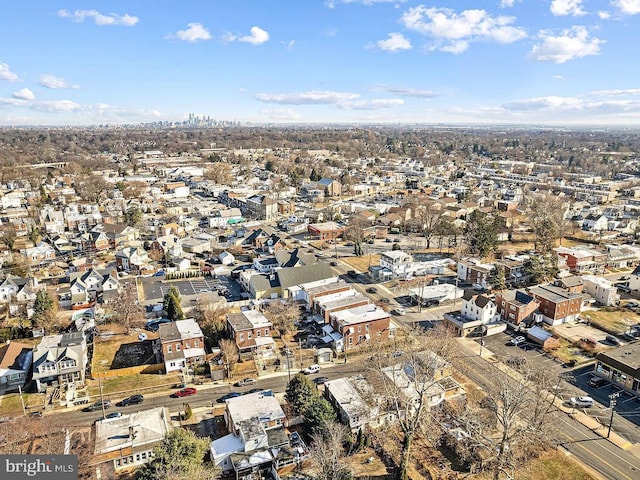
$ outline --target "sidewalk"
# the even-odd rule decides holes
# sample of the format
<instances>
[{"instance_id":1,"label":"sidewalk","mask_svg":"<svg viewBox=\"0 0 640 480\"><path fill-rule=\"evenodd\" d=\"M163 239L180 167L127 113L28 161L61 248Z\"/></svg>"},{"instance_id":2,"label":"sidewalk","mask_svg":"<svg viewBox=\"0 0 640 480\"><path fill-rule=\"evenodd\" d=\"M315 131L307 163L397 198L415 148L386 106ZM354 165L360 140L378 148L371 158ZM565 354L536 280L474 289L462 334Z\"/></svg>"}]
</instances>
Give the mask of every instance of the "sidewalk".
<instances>
[{"instance_id":1,"label":"sidewalk","mask_svg":"<svg viewBox=\"0 0 640 480\"><path fill-rule=\"evenodd\" d=\"M595 419L571 407L566 406L560 398L554 396L554 406L592 431L622 449L630 451L631 453L640 458L640 444L634 444L612 431L611 432L609 438L607 438L608 427L601 424ZM467 348L492 364L497 368L510 376L517 378L520 374L516 371L500 362L493 352L489 351L486 347L482 347L475 341L459 337L458 341Z\"/></svg>"}]
</instances>

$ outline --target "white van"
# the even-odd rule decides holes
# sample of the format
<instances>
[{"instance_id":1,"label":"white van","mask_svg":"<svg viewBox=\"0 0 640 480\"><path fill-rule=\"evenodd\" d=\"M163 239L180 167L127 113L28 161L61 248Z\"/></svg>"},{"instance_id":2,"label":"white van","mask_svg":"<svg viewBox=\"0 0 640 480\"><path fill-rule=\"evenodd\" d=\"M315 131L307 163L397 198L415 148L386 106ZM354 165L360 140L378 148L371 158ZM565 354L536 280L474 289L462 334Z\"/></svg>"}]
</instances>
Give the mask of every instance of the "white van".
<instances>
[{"instance_id":1,"label":"white van","mask_svg":"<svg viewBox=\"0 0 640 480\"><path fill-rule=\"evenodd\" d=\"M320 370L320 366L317 364L312 364L303 370L303 373L306 375L318 373Z\"/></svg>"}]
</instances>

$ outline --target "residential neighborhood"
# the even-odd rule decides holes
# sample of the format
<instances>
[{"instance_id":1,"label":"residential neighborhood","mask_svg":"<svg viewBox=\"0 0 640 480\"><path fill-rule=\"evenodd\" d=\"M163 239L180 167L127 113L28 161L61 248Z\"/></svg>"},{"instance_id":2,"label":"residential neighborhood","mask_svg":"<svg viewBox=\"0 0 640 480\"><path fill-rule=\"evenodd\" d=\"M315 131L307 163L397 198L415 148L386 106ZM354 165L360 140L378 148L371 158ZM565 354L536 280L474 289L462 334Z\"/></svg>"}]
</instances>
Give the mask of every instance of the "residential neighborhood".
<instances>
[{"instance_id":1,"label":"residential neighborhood","mask_svg":"<svg viewBox=\"0 0 640 480\"><path fill-rule=\"evenodd\" d=\"M337 149L268 145L265 131L262 146L201 148L183 152L135 149L92 154L95 164L80 174L64 161L22 178L5 175L0 183L2 346L0 350L0 430L26 417L34 421L51 420L58 435L64 423L68 446L91 438L84 478L123 478L157 469L168 438L192 443L209 471L232 479L295 478L301 471L313 476L320 461L318 450L333 434L345 450L339 460L353 470L355 457L372 469L357 478L395 478L418 466L434 478L464 478L523 461L517 455L543 458L518 438L501 437L500 425L485 421L509 401L518 400L509 429L534 428L526 422L569 422L603 438L633 461L634 446L640 445L635 412L640 404L640 264L637 153L628 150L614 172L567 169L551 152L569 148L594 162L603 156L575 135L535 159L515 141L493 144L500 155L482 155L479 149L443 148L444 140L460 142L458 135L433 131L439 141L425 139L420 155L392 153L360 156ZM566 447L580 462L612 478L593 451ZM540 427L532 434L547 453L563 441ZM484 132L468 131L478 141L490 141ZM592 407L575 409L583 396ZM506 385L518 395L499 396ZM610 149L604 135L597 146Z\"/></svg>"}]
</instances>

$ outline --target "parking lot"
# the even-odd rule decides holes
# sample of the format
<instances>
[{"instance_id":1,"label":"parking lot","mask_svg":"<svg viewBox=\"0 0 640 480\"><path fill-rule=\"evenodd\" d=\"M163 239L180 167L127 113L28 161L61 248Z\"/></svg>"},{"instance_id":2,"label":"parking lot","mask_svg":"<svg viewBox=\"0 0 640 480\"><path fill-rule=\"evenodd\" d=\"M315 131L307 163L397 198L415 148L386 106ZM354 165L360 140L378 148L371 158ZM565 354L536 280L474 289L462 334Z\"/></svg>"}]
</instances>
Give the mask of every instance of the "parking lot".
<instances>
[{"instance_id":1,"label":"parking lot","mask_svg":"<svg viewBox=\"0 0 640 480\"><path fill-rule=\"evenodd\" d=\"M609 407L609 395L619 393L616 404L612 431L634 443L640 442L640 398L633 395L609 383L600 387L594 387L587 384L593 375L594 363L578 368L568 368L559 361L542 351L539 346L528 341L518 346L509 345L510 340L517 335L504 332L484 339L485 347L494 353L504 363L514 363L514 359L525 358L526 363L546 370L557 372L563 380L558 395L568 406L570 397L579 396L591 396L595 401L594 407L579 409L597 420L602 426L609 426L611 411Z\"/></svg>"},{"instance_id":2,"label":"parking lot","mask_svg":"<svg viewBox=\"0 0 640 480\"><path fill-rule=\"evenodd\" d=\"M238 283L233 280L228 276L220 276L217 278L200 278L194 279L174 280L169 282L163 281L155 277L151 277L142 279L142 285L146 304L156 303L162 300L171 287L177 288L181 296L186 297L197 295L201 293L216 291L227 291L227 300L232 301L240 300L242 291Z\"/></svg>"}]
</instances>

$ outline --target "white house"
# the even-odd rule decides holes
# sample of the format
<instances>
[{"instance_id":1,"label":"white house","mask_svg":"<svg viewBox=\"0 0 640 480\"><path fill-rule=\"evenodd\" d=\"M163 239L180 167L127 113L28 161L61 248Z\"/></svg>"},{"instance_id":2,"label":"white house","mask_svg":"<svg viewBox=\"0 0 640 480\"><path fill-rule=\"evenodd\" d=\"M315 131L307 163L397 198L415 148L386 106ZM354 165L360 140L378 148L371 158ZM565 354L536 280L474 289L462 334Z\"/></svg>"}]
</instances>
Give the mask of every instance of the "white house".
<instances>
[{"instance_id":1,"label":"white house","mask_svg":"<svg viewBox=\"0 0 640 480\"><path fill-rule=\"evenodd\" d=\"M600 305L609 306L614 304L619 300L619 296L617 293L617 289L610 280L603 277L592 275L583 275L582 278L584 286L584 291L593 297Z\"/></svg>"},{"instance_id":2,"label":"white house","mask_svg":"<svg viewBox=\"0 0 640 480\"><path fill-rule=\"evenodd\" d=\"M218 256L218 258L221 264L227 266L235 262L235 259L234 255L226 251L222 251Z\"/></svg>"}]
</instances>

